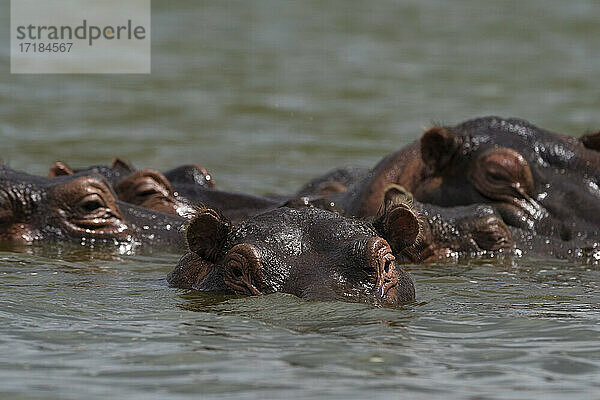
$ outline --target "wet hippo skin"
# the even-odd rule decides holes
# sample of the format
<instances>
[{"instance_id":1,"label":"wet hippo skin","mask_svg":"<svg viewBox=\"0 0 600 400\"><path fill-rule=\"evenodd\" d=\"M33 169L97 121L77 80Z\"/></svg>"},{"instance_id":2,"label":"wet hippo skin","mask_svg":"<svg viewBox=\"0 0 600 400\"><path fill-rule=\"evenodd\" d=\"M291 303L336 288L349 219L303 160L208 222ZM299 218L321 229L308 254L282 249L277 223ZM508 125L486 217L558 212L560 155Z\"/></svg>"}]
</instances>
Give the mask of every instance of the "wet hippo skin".
<instances>
[{"instance_id":1,"label":"wet hippo skin","mask_svg":"<svg viewBox=\"0 0 600 400\"><path fill-rule=\"evenodd\" d=\"M413 193L415 200L425 205L446 208L482 205L491 207L509 229L517 247L537 253L554 254L553 249L591 247L598 243L600 232L600 155L598 144L600 133L586 135L579 139L550 132L537 127L526 121L496 117L487 117L471 120L455 126L435 126L427 130L418 141L384 158L359 182L340 195L331 197L347 216L363 217L375 214L387 188L394 183Z\"/></svg>"},{"instance_id":2,"label":"wet hippo skin","mask_svg":"<svg viewBox=\"0 0 600 400\"><path fill-rule=\"evenodd\" d=\"M190 224L186 235L190 252L186 254L168 277L168 282L175 287L203 290L226 290L243 295L258 295L280 292L290 293L307 300L330 300L363 301L375 304L392 305L415 299L414 286L409 276L401 267L396 258L406 253L417 241L421 228L415 212L407 202L396 201L387 205L372 223L346 218L335 213L314 207L289 208L283 207L254 216L239 224L233 224L215 210L208 208L200 211Z\"/></svg>"},{"instance_id":3,"label":"wet hippo skin","mask_svg":"<svg viewBox=\"0 0 600 400\"><path fill-rule=\"evenodd\" d=\"M215 189L212 176L206 169L196 164L184 165L162 173L153 169L136 170L132 165L117 157L111 166L98 165L76 170L72 169L63 162L57 162L52 165L48 175L52 177L76 174L101 174L113 185L115 192L120 200L154 210L191 218L193 214L193 208L206 206L218 209L227 217L234 221L240 221L248 217L277 207L283 204L287 198L274 199L237 192L226 191Z\"/></svg>"},{"instance_id":4,"label":"wet hippo skin","mask_svg":"<svg viewBox=\"0 0 600 400\"><path fill-rule=\"evenodd\" d=\"M63 241L79 241L83 238L92 239L97 243L117 244L127 243L171 250L182 249L185 244L181 233L185 224L185 219L118 201L112 189L103 176L99 175L78 174L54 178L39 177L16 171L4 166L0 166L0 240L27 243L52 240Z\"/></svg>"}]
</instances>

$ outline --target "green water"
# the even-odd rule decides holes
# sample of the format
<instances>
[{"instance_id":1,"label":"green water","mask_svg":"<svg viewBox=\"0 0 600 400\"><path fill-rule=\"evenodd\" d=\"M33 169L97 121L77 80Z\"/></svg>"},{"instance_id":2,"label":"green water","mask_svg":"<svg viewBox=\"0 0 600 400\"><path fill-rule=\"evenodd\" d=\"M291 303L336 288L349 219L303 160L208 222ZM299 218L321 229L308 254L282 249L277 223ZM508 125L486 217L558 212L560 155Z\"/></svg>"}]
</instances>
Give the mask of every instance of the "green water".
<instances>
[{"instance_id":1,"label":"green water","mask_svg":"<svg viewBox=\"0 0 600 400\"><path fill-rule=\"evenodd\" d=\"M140 167L168 168L187 162L199 162L212 172L218 187L256 193L290 193L311 177L341 164L373 165L382 156L414 140L430 122L452 123L487 114L524 118L547 129L574 135L600 129L600 3L593 1L452 1L181 1L153 1L153 58L151 75L17 76L8 73L8 0L0 4L0 158L13 167L44 175L52 161L63 160L75 166L109 162L115 155L127 158ZM253 298L222 297L168 288L163 276L176 264L179 254L111 255L68 247L36 247L0 250L0 398L134 399L193 398L353 398L600 399L600 267L548 260L464 260L458 263L408 266L416 283L418 301L396 309L378 309L359 304L308 302L284 294Z\"/></svg>"}]
</instances>

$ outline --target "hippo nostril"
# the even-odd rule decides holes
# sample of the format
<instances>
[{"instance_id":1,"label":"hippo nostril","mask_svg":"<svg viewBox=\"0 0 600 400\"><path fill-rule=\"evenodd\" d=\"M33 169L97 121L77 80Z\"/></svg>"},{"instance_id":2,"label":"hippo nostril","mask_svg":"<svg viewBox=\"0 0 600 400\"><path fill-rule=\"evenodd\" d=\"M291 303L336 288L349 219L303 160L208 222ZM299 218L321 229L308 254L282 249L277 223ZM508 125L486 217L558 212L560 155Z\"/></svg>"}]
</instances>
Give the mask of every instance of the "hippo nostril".
<instances>
[{"instance_id":1,"label":"hippo nostril","mask_svg":"<svg viewBox=\"0 0 600 400\"><path fill-rule=\"evenodd\" d=\"M390 270L392 266L393 260L387 259L384 264L384 272L385 274L389 274Z\"/></svg>"},{"instance_id":2,"label":"hippo nostril","mask_svg":"<svg viewBox=\"0 0 600 400\"><path fill-rule=\"evenodd\" d=\"M240 279L243 277L243 273L242 269L238 266L234 266L236 267L231 267L231 275L235 278Z\"/></svg>"},{"instance_id":3,"label":"hippo nostril","mask_svg":"<svg viewBox=\"0 0 600 400\"><path fill-rule=\"evenodd\" d=\"M368 249L368 256L370 260L369 264L375 271L375 291L379 297L383 299L387 296L391 289L398 285L398 271L396 265L396 260L388 243L383 238L376 238L370 239L367 245Z\"/></svg>"},{"instance_id":4,"label":"hippo nostril","mask_svg":"<svg viewBox=\"0 0 600 400\"><path fill-rule=\"evenodd\" d=\"M397 284L398 280L398 275L395 266L395 258L390 252L384 255L381 265L382 265L382 269L379 274L378 282L378 286L380 291L380 296L383 297L387 294L389 290Z\"/></svg>"}]
</instances>

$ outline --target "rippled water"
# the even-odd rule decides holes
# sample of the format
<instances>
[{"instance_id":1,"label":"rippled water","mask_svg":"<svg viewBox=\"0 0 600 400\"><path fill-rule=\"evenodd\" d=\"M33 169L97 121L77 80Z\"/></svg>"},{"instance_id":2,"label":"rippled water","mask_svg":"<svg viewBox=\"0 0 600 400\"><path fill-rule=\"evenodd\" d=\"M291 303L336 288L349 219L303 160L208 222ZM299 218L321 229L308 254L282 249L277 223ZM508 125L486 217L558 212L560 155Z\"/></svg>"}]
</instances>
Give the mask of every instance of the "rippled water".
<instances>
[{"instance_id":1,"label":"rippled water","mask_svg":"<svg viewBox=\"0 0 600 400\"><path fill-rule=\"evenodd\" d=\"M25 393L31 397L78 398L105 398L110 394L122 398L164 398L166 393L183 398L213 395L220 398L350 397L355 398L445 398L449 396L480 398L562 398L576 394L594 399L600 390L600 367L598 270L584 266L539 262L476 262L453 265L414 266L410 269L417 283L419 302L396 309L376 309L360 304L306 302L289 295L272 295L259 298L236 298L170 289L163 278L178 258L165 255L107 260L58 260L38 255L0 253L0 273L3 289L0 317L0 362L1 392Z\"/></svg>"},{"instance_id":2,"label":"rippled water","mask_svg":"<svg viewBox=\"0 0 600 400\"><path fill-rule=\"evenodd\" d=\"M7 29L0 32L0 158L19 169L44 175L50 163L59 159L76 166L107 162L117 154L140 166L167 168L186 162L199 162L211 170L219 187L257 193L293 191L311 177L340 164L372 165L382 156L414 140L431 121L450 123L488 114L521 117L552 130L575 135L600 128L600 30L598 1L527 1L480 2L394 1L154 1L153 6L153 74L145 76L20 76L8 74ZM245 299L168 289L163 276L175 265L179 255L160 253L118 256L68 246L3 249L0 255L0 397L5 398L295 398L598 398L600 394L600 268L596 265L531 259L462 261L458 263L408 266L416 282L418 302L395 309L378 309L359 304L306 302L285 294ZM0 23L8 27L8 1L0 4Z\"/></svg>"}]
</instances>

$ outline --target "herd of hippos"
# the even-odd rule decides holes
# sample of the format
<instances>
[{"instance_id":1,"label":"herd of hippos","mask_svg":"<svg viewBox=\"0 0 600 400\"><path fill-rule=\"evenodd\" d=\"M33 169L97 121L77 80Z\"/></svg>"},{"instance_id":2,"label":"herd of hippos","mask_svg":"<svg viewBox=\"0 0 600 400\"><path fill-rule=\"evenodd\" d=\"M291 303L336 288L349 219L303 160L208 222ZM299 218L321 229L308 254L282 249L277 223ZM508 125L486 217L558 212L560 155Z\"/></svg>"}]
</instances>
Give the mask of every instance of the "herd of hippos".
<instances>
[{"instance_id":1,"label":"herd of hippos","mask_svg":"<svg viewBox=\"0 0 600 400\"><path fill-rule=\"evenodd\" d=\"M60 161L50 167L48 177L34 176L0 164L0 242L74 241L102 246L146 246L185 253L167 279L171 287L252 295L282 292L313 300L363 301L378 305L392 306L415 299L414 285L403 264L469 256L504 254L578 259L588 264L600 260L600 132L575 138L543 130L523 120L488 117L470 120L455 126L432 126L415 142L383 158L372 168L349 167L336 169L308 183L292 196L257 196L214 189L212 176L199 165L186 165L162 173L152 169L137 170L123 160L116 159L111 166L94 166L75 170Z\"/></svg>"}]
</instances>

